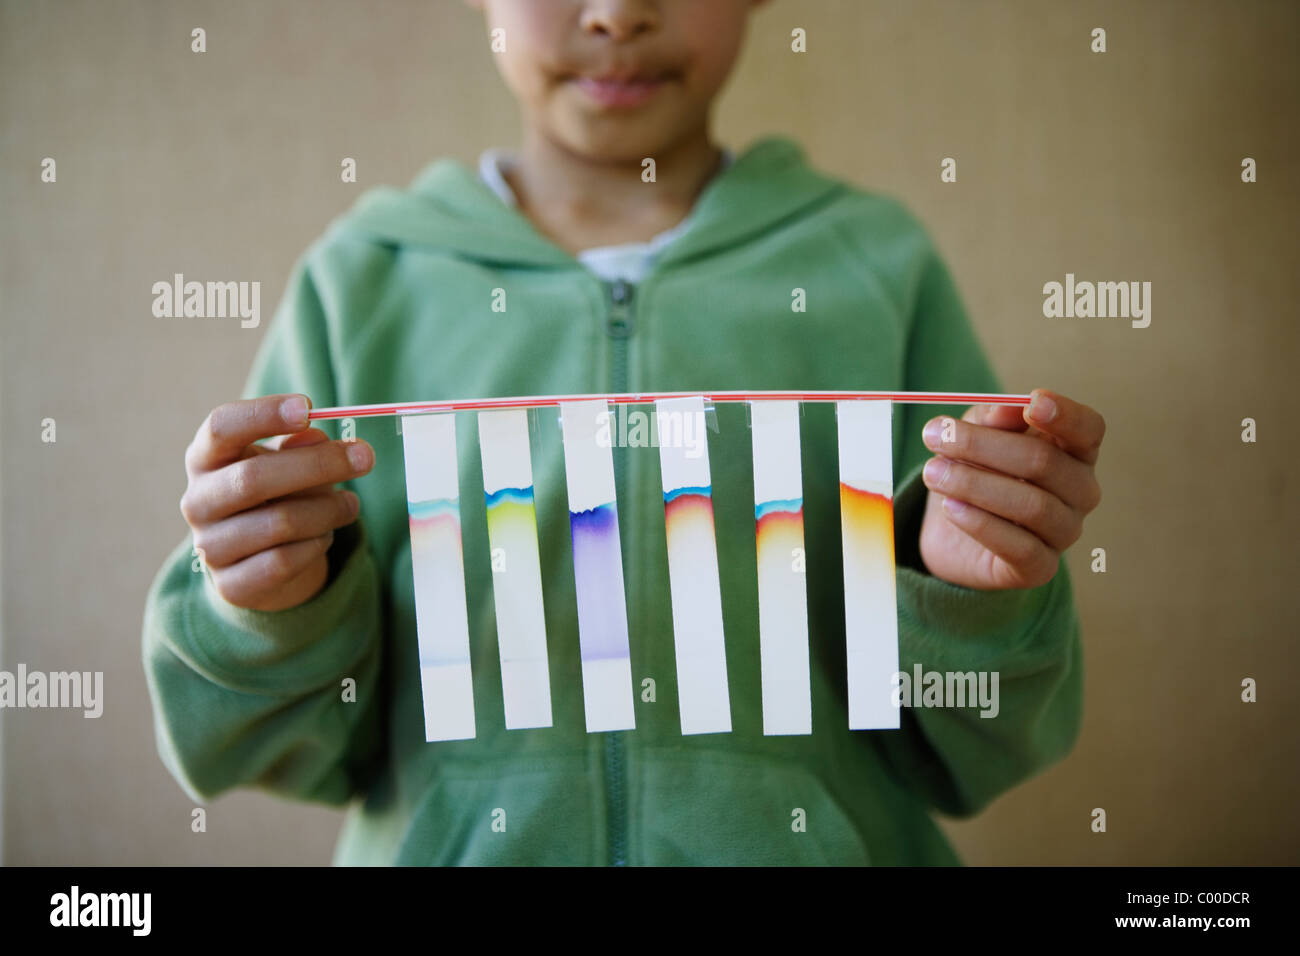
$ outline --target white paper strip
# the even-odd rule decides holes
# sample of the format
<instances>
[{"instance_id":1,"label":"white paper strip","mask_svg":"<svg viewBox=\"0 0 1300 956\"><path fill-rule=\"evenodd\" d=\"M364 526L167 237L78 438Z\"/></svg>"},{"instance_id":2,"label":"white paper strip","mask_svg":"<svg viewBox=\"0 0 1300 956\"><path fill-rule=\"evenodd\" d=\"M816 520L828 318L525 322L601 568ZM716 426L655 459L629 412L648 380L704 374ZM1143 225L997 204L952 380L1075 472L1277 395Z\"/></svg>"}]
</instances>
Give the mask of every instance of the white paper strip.
<instances>
[{"instance_id":1,"label":"white paper strip","mask_svg":"<svg viewBox=\"0 0 1300 956\"><path fill-rule=\"evenodd\" d=\"M732 731L719 579L703 399L696 397L657 401L656 422L664 496L666 533L681 726L684 735Z\"/></svg>"},{"instance_id":2,"label":"white paper strip","mask_svg":"<svg viewBox=\"0 0 1300 956\"><path fill-rule=\"evenodd\" d=\"M877 400L837 402L840 472L840 495L844 563L849 729L897 729L900 725L900 710L893 704L894 676L898 671L898 640L892 502L892 402Z\"/></svg>"},{"instance_id":3,"label":"white paper strip","mask_svg":"<svg viewBox=\"0 0 1300 956\"><path fill-rule=\"evenodd\" d=\"M587 732L633 729L635 724L626 605L611 445L612 417L604 400L560 404L572 539Z\"/></svg>"},{"instance_id":4,"label":"white paper strip","mask_svg":"<svg viewBox=\"0 0 1300 956\"><path fill-rule=\"evenodd\" d=\"M454 414L405 417L402 427L423 707L427 742L474 738L476 734L458 497L458 470Z\"/></svg>"},{"instance_id":5,"label":"white paper strip","mask_svg":"<svg viewBox=\"0 0 1300 956\"><path fill-rule=\"evenodd\" d=\"M543 597L532 476L527 410L521 409L479 413L478 422L502 679L506 729L551 727L552 714Z\"/></svg>"},{"instance_id":6,"label":"white paper strip","mask_svg":"<svg viewBox=\"0 0 1300 956\"><path fill-rule=\"evenodd\" d=\"M798 402L761 401L750 404L752 434L763 719L764 735L810 734L812 730L810 675Z\"/></svg>"}]
</instances>

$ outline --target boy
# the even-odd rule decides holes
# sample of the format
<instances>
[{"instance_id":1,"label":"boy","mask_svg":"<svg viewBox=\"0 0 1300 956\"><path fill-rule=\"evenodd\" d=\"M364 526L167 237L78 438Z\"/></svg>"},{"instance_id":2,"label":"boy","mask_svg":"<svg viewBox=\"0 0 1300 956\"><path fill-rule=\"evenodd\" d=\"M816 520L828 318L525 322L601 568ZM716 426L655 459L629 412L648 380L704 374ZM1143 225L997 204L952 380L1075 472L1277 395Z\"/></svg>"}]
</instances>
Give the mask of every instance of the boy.
<instances>
[{"instance_id":1,"label":"boy","mask_svg":"<svg viewBox=\"0 0 1300 956\"><path fill-rule=\"evenodd\" d=\"M431 165L407 191L371 190L300 262L248 382L249 400L216 407L189 446L182 512L194 531L159 573L146 608L144 647L162 757L188 792L200 799L243 784L351 808L336 854L337 863L956 863L929 810L966 815L1066 752L1077 734L1081 701L1080 645L1069 579L1059 559L1100 497L1093 469L1105 424L1091 409L1042 390L1028 409L970 408L943 442L943 418L960 410L898 405L894 429L900 668L1000 674L999 714L987 720L974 708L904 709L899 731L848 732L834 410L805 405L801 423L814 734L762 736L749 430L742 405L720 405L710 447L733 733L684 737L680 732L657 454L640 448L614 448L634 682L653 677L657 694L638 697L634 732L585 733L560 430L542 415L532 443L554 713L552 729L505 731L483 509L461 508L478 737L435 745L424 742L401 441L385 419L348 443L306 425L307 406L498 395L726 389L997 390L947 271L924 232L900 204L817 175L792 143L768 139L732 158L709 138L709 108L736 58L751 0L483 0L489 28L506 40L497 62L523 110L523 146L516 157L487 153L479 177L452 161ZM463 501L482 493L476 434L467 421L458 430ZM807 311L791 310L793 288L805 290ZM642 181L643 159L655 159L655 182ZM204 556L203 574L191 571L191 546Z\"/></svg>"}]
</instances>

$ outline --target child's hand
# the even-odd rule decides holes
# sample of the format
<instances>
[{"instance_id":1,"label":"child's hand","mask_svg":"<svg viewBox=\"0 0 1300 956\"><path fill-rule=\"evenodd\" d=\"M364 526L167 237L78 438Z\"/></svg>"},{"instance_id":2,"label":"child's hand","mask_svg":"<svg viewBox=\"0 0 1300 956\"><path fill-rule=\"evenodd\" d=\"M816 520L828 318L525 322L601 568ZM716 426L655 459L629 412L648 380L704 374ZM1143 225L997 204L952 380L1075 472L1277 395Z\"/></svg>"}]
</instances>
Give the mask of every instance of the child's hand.
<instances>
[{"instance_id":1,"label":"child's hand","mask_svg":"<svg viewBox=\"0 0 1300 956\"><path fill-rule=\"evenodd\" d=\"M374 463L374 451L365 441L331 441L323 431L307 428L309 401L302 395L279 395L224 404L211 411L184 456L189 482L179 506L193 532L194 544L211 573L216 589L226 601L247 609L274 611L301 605L321 590L328 577L328 551L336 529L354 521L360 502L354 492L334 490L333 484L367 473ZM258 439L284 435L275 447L252 444Z\"/></svg>"},{"instance_id":2,"label":"child's hand","mask_svg":"<svg viewBox=\"0 0 1300 956\"><path fill-rule=\"evenodd\" d=\"M1035 389L1032 404L1020 411L1014 406L973 405L959 421L941 417L928 422L923 433L926 446L938 455L924 466L924 483L930 489L920 535L920 556L931 574L956 584L977 589L1031 588L1048 582L1057 572L1060 554L1081 536L1084 517L1097 507L1102 493L1093 471L1106 425L1098 412L1053 392Z\"/></svg>"}]
</instances>

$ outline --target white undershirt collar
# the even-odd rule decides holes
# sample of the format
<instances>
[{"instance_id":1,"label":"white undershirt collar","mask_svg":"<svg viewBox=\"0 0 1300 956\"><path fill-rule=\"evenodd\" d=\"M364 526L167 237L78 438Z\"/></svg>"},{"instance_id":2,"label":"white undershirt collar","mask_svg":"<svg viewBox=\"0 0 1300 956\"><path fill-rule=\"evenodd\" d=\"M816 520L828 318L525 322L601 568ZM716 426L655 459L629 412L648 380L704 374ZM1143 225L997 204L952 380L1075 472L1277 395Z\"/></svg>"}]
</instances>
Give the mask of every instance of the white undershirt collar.
<instances>
[{"instance_id":1,"label":"white undershirt collar","mask_svg":"<svg viewBox=\"0 0 1300 956\"><path fill-rule=\"evenodd\" d=\"M602 279L608 281L622 280L634 283L641 281L649 272L664 249L688 230L692 222L692 213L674 227L658 234L646 242L633 242L592 248L578 252L575 257L589 270ZM488 149L480 155L478 170L481 180L508 206L518 209L518 202L504 175L504 170L511 160L510 154L501 149ZM730 150L723 150L721 169L726 169L734 159Z\"/></svg>"}]
</instances>

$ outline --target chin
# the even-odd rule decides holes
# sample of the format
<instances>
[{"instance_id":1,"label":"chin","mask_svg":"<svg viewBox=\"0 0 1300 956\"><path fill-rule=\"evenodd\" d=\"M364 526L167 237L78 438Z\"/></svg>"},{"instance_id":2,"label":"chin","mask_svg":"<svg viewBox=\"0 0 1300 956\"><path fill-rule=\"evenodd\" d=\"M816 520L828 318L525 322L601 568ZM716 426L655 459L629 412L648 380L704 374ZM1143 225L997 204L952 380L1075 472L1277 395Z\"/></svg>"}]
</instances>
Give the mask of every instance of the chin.
<instances>
[{"instance_id":1,"label":"chin","mask_svg":"<svg viewBox=\"0 0 1300 956\"><path fill-rule=\"evenodd\" d=\"M644 158L661 156L684 135L681 131L641 118L628 116L606 121L594 121L589 117L571 118L556 127L560 132L556 139L571 151L594 162L641 162Z\"/></svg>"}]
</instances>

